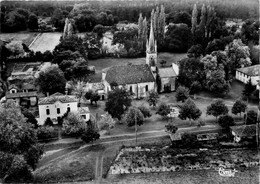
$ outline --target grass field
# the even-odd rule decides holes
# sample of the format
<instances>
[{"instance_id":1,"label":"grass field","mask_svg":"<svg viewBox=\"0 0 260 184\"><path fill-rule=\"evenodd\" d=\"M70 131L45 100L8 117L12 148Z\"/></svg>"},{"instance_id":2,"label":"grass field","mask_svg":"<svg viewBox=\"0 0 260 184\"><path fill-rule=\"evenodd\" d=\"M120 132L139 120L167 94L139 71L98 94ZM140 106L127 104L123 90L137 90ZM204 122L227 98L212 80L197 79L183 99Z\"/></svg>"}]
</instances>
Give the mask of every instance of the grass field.
<instances>
[{"instance_id":1,"label":"grass field","mask_svg":"<svg viewBox=\"0 0 260 184\"><path fill-rule=\"evenodd\" d=\"M89 60L89 64L95 66L96 72L101 72L102 69L115 65L125 65L129 63L136 64L145 64L146 60L146 58L144 57L142 58L104 58L93 60ZM167 62L165 66L170 66L172 62L178 61L186 57L186 53L159 53L158 56L158 66L160 67L159 61L164 60L168 61Z\"/></svg>"},{"instance_id":2,"label":"grass field","mask_svg":"<svg viewBox=\"0 0 260 184\"><path fill-rule=\"evenodd\" d=\"M33 32L29 32L25 33L21 32L22 33L1 33L0 35L0 39L6 41L21 41L28 46L30 45L30 44L33 40L39 33Z\"/></svg>"},{"instance_id":3,"label":"grass field","mask_svg":"<svg viewBox=\"0 0 260 184\"><path fill-rule=\"evenodd\" d=\"M30 47L30 49L36 52L37 51L39 51L44 52L48 50L53 51L53 50L57 44L58 45L60 41L59 42L61 34L62 33L57 32L53 33L42 33L37 39Z\"/></svg>"}]
</instances>

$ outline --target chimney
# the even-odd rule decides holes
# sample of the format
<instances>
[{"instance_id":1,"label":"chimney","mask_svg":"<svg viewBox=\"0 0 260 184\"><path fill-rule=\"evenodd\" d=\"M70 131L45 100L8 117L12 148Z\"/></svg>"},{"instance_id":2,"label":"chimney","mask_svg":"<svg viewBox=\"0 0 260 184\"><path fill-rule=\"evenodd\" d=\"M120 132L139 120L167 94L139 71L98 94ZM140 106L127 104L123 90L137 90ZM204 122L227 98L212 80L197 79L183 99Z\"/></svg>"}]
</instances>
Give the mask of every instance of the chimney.
<instances>
[{"instance_id":1,"label":"chimney","mask_svg":"<svg viewBox=\"0 0 260 184\"><path fill-rule=\"evenodd\" d=\"M47 97L49 97L49 92L47 92Z\"/></svg>"}]
</instances>

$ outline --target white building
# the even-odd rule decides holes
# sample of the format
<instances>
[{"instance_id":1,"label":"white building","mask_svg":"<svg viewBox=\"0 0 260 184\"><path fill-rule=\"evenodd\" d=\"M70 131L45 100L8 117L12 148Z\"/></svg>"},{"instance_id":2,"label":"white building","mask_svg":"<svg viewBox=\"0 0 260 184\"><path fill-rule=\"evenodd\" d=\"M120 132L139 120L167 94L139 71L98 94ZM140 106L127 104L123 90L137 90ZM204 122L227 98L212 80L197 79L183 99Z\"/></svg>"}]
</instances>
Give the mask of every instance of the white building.
<instances>
[{"instance_id":1,"label":"white building","mask_svg":"<svg viewBox=\"0 0 260 184\"><path fill-rule=\"evenodd\" d=\"M260 70L260 65L253 65L255 66L251 66L237 69L236 72L236 79L246 84L249 80L250 78L251 80L252 85L258 85Z\"/></svg>"},{"instance_id":2,"label":"white building","mask_svg":"<svg viewBox=\"0 0 260 184\"><path fill-rule=\"evenodd\" d=\"M120 87L125 86L130 92L134 93L134 97L138 98L142 97L146 97L149 91L153 91L156 90L156 85L154 76L148 64L143 64L141 65L124 65L112 66L102 73L102 77L103 83L105 86L105 93L108 93L111 89L111 83L115 83Z\"/></svg>"},{"instance_id":3,"label":"white building","mask_svg":"<svg viewBox=\"0 0 260 184\"><path fill-rule=\"evenodd\" d=\"M62 116L67 112L79 112L79 113L87 122L89 119L89 112L88 108L82 108L82 107L78 109L78 101L74 96L64 95L60 93L56 93L54 94L46 97L40 100L38 104L39 112L38 125L43 125L46 119L49 118L55 123L57 123Z\"/></svg>"}]
</instances>

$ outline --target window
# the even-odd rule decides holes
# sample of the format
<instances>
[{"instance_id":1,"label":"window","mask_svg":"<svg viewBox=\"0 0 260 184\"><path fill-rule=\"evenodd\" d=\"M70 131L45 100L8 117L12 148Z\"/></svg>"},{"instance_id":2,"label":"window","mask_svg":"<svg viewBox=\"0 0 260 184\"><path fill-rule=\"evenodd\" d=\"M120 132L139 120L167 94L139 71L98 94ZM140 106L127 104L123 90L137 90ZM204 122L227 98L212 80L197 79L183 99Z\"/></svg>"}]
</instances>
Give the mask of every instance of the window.
<instances>
[{"instance_id":1,"label":"window","mask_svg":"<svg viewBox=\"0 0 260 184\"><path fill-rule=\"evenodd\" d=\"M82 115L80 116L84 119L86 119L86 115Z\"/></svg>"},{"instance_id":2,"label":"window","mask_svg":"<svg viewBox=\"0 0 260 184\"><path fill-rule=\"evenodd\" d=\"M132 86L130 86L130 92L132 92Z\"/></svg>"},{"instance_id":3,"label":"window","mask_svg":"<svg viewBox=\"0 0 260 184\"><path fill-rule=\"evenodd\" d=\"M70 112L70 107L67 107L67 112Z\"/></svg>"},{"instance_id":4,"label":"window","mask_svg":"<svg viewBox=\"0 0 260 184\"><path fill-rule=\"evenodd\" d=\"M146 85L146 91L148 91L148 85Z\"/></svg>"},{"instance_id":5,"label":"window","mask_svg":"<svg viewBox=\"0 0 260 184\"><path fill-rule=\"evenodd\" d=\"M57 108L57 114L60 114L60 108Z\"/></svg>"},{"instance_id":6,"label":"window","mask_svg":"<svg viewBox=\"0 0 260 184\"><path fill-rule=\"evenodd\" d=\"M16 93L16 90L14 89L10 91L12 92L10 93Z\"/></svg>"},{"instance_id":7,"label":"window","mask_svg":"<svg viewBox=\"0 0 260 184\"><path fill-rule=\"evenodd\" d=\"M50 110L48 109L46 109L46 115L49 115L50 114Z\"/></svg>"}]
</instances>

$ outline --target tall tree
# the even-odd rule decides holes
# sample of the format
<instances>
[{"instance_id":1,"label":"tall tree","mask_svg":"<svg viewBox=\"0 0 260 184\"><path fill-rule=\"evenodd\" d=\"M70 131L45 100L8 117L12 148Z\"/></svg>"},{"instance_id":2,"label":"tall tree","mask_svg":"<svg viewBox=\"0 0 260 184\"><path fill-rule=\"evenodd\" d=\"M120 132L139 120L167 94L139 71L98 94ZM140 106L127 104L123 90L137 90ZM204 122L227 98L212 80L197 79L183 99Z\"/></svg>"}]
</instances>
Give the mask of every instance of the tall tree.
<instances>
[{"instance_id":1,"label":"tall tree","mask_svg":"<svg viewBox=\"0 0 260 184\"><path fill-rule=\"evenodd\" d=\"M233 104L232 109L232 113L236 115L239 113L240 115L241 118L241 113L244 112L244 114L247 108L247 106L246 102L245 102L241 99L237 99L239 100L235 100L237 101Z\"/></svg>"},{"instance_id":2,"label":"tall tree","mask_svg":"<svg viewBox=\"0 0 260 184\"><path fill-rule=\"evenodd\" d=\"M28 22L28 28L32 30L37 30L38 28L38 19L36 15L34 14L30 14Z\"/></svg>"},{"instance_id":3,"label":"tall tree","mask_svg":"<svg viewBox=\"0 0 260 184\"><path fill-rule=\"evenodd\" d=\"M129 128L130 127L131 127L135 125L135 123L140 126L142 125L144 121L144 117L142 113L139 109L134 107L130 107L128 111L127 111L125 115L124 120Z\"/></svg>"},{"instance_id":4,"label":"tall tree","mask_svg":"<svg viewBox=\"0 0 260 184\"><path fill-rule=\"evenodd\" d=\"M189 90L186 88L182 86L179 86L176 91L176 95L175 95L177 102L180 101L184 102L189 96Z\"/></svg>"},{"instance_id":5,"label":"tall tree","mask_svg":"<svg viewBox=\"0 0 260 184\"><path fill-rule=\"evenodd\" d=\"M65 91L66 80L64 76L64 74L59 68L57 65L51 65L43 71L40 72L38 77L35 82L40 88L40 91L44 93L45 94L47 94L48 91L50 95L51 94L58 92L64 93Z\"/></svg>"},{"instance_id":6,"label":"tall tree","mask_svg":"<svg viewBox=\"0 0 260 184\"><path fill-rule=\"evenodd\" d=\"M198 22L197 17L198 19L198 13L197 6L198 5L194 4L192 12L192 18L191 19L192 23L191 21L192 26L191 31L194 36L197 26Z\"/></svg>"},{"instance_id":7,"label":"tall tree","mask_svg":"<svg viewBox=\"0 0 260 184\"><path fill-rule=\"evenodd\" d=\"M122 88L121 89L117 87L114 90L110 91L109 91L107 100L105 106L105 111L106 111L114 118L118 118L120 121L122 117L121 116L129 109L127 108L131 106L131 96L129 92L126 89Z\"/></svg>"},{"instance_id":8,"label":"tall tree","mask_svg":"<svg viewBox=\"0 0 260 184\"><path fill-rule=\"evenodd\" d=\"M31 124L26 123L26 119L21 112L20 108L14 101L9 101L0 105L0 145L0 164L1 162L0 171L0 178L7 182L28 182L32 178L31 169L35 169L38 161L43 153L43 149L37 142L36 132Z\"/></svg>"},{"instance_id":9,"label":"tall tree","mask_svg":"<svg viewBox=\"0 0 260 184\"><path fill-rule=\"evenodd\" d=\"M212 115L216 117L217 120L218 118L218 116L227 114L228 112L228 107L224 104L222 100L218 100L214 102L209 106L207 108L206 114L208 115Z\"/></svg>"},{"instance_id":10,"label":"tall tree","mask_svg":"<svg viewBox=\"0 0 260 184\"><path fill-rule=\"evenodd\" d=\"M155 107L158 101L159 97L158 93L154 91L150 91L148 97L147 96L147 101L151 107L152 106Z\"/></svg>"},{"instance_id":11,"label":"tall tree","mask_svg":"<svg viewBox=\"0 0 260 184\"><path fill-rule=\"evenodd\" d=\"M248 101L249 98L256 89L256 87L252 85L251 77L246 84L244 86L244 90L242 91L243 97L244 95L247 99Z\"/></svg>"},{"instance_id":12,"label":"tall tree","mask_svg":"<svg viewBox=\"0 0 260 184\"><path fill-rule=\"evenodd\" d=\"M181 107L180 106L179 118L183 120L189 119L191 125L191 120L195 120L199 118L201 116L202 112L198 108L194 102L195 101L192 101L189 97Z\"/></svg>"}]
</instances>

